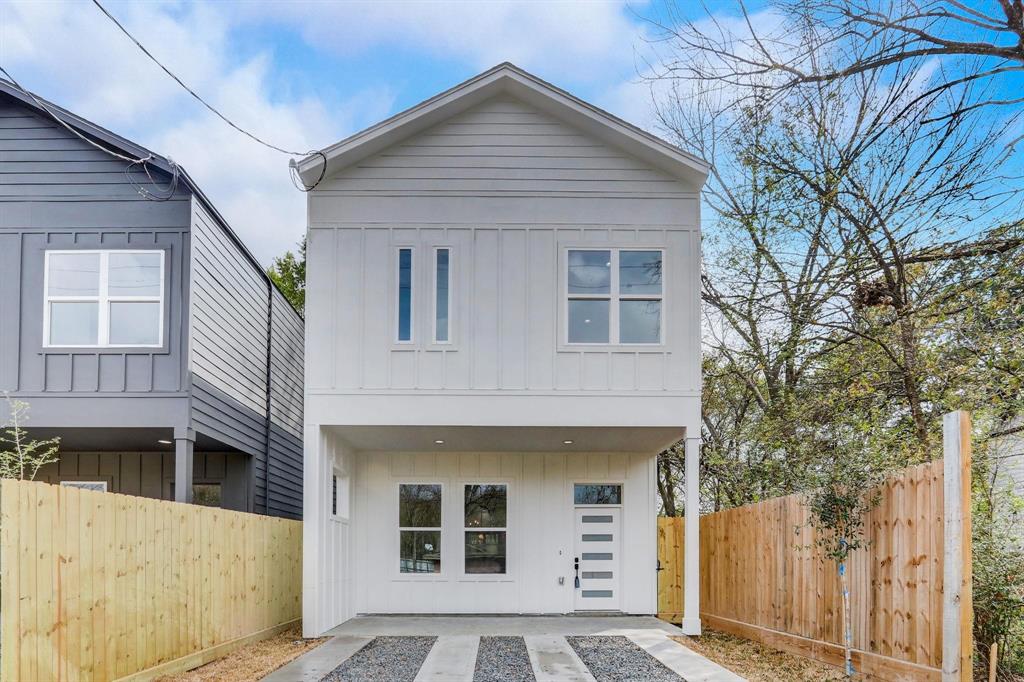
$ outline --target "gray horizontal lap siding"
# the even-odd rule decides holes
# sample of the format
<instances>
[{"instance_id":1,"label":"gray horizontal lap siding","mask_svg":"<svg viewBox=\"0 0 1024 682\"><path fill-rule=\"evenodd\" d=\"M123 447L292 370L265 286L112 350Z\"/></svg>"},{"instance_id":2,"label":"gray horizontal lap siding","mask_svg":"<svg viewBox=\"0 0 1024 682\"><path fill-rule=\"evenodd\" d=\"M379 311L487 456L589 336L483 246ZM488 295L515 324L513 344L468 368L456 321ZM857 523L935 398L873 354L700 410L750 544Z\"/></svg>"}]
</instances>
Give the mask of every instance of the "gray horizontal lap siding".
<instances>
[{"instance_id":1,"label":"gray horizontal lap siding","mask_svg":"<svg viewBox=\"0 0 1024 682\"><path fill-rule=\"evenodd\" d=\"M267 370L268 286L266 281L199 202L193 202L192 254L193 274L191 321L192 345L191 365L193 374L205 380L246 407L261 414L266 414L267 388Z\"/></svg>"},{"instance_id":2,"label":"gray horizontal lap siding","mask_svg":"<svg viewBox=\"0 0 1024 682\"><path fill-rule=\"evenodd\" d=\"M677 180L583 133L548 114L510 98L496 96L428 130L412 137L324 181L318 188L317 194L370 195L443 193L492 194L526 193L535 196L560 193L644 196L682 195L692 191Z\"/></svg>"},{"instance_id":3,"label":"gray horizontal lap siding","mask_svg":"<svg viewBox=\"0 0 1024 682\"><path fill-rule=\"evenodd\" d=\"M301 463L303 325L301 319L204 206L194 201L192 223L191 365L193 386L192 417L197 429L252 455L253 504L256 511L297 518L301 516Z\"/></svg>"},{"instance_id":4,"label":"gray horizontal lap siding","mask_svg":"<svg viewBox=\"0 0 1024 682\"><path fill-rule=\"evenodd\" d=\"M272 323L270 372L271 388L271 420L301 441L303 424L303 392L304 332L303 321L295 312L280 292L274 288L272 296Z\"/></svg>"},{"instance_id":5,"label":"gray horizontal lap siding","mask_svg":"<svg viewBox=\"0 0 1024 682\"><path fill-rule=\"evenodd\" d=\"M57 124L4 95L0 95L0 321L0 389L28 395L75 396L130 394L184 395L187 388L186 357L187 337L182 321L187 308L188 250L191 194L182 187L171 201L157 202L144 200L123 173L128 164L95 149ZM162 250L166 253L165 348L140 350L64 350L43 348L43 291L44 257L46 249L91 249L150 248ZM105 405L116 406L117 402L100 402L95 405L98 423L103 423ZM47 415L37 411L32 422L46 426ZM169 183L169 176L154 170L157 183Z\"/></svg>"}]
</instances>

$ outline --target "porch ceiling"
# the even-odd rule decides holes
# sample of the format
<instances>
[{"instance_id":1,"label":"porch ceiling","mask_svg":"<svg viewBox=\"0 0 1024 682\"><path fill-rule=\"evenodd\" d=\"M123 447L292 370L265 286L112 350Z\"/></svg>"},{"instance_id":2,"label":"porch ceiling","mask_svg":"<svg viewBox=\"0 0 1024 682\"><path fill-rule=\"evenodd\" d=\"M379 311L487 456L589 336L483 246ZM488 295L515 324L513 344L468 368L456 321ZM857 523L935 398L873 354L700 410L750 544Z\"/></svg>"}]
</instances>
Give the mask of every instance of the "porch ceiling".
<instances>
[{"instance_id":1,"label":"porch ceiling","mask_svg":"<svg viewBox=\"0 0 1024 682\"><path fill-rule=\"evenodd\" d=\"M451 426L333 426L324 428L355 450L415 452L426 451L473 452L659 452L681 439L686 431L681 427L511 427Z\"/></svg>"}]
</instances>

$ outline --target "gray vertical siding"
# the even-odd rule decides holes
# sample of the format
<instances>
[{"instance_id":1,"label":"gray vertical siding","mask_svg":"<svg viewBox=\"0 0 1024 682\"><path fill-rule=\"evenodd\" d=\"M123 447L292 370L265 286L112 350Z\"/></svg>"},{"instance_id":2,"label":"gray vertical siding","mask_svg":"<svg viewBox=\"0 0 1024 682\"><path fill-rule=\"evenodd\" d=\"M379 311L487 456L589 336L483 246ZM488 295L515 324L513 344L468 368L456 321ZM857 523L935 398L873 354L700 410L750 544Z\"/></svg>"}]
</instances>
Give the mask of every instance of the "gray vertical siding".
<instances>
[{"instance_id":1,"label":"gray vertical siding","mask_svg":"<svg viewBox=\"0 0 1024 682\"><path fill-rule=\"evenodd\" d=\"M125 401L111 400L97 401L88 408L99 420L124 408L126 402L140 395L187 398L186 352L187 338L182 322L187 306L189 208L190 193L183 188L168 202L144 201L123 173L127 164L94 149L53 122L0 93L0 321L0 388L38 402L32 414L35 425L58 424L51 397L86 397L101 393L107 398L125 397ZM43 288L44 254L47 249L93 249L150 248L166 251L165 348L138 350L60 350L43 348ZM154 170L158 183L168 182L170 177Z\"/></svg>"},{"instance_id":2,"label":"gray vertical siding","mask_svg":"<svg viewBox=\"0 0 1024 682\"><path fill-rule=\"evenodd\" d=\"M111 492L168 500L172 499L171 486L174 479L174 457L172 452L62 452L59 462L42 467L36 480L54 484L64 481L87 480L106 481ZM245 455L237 452L196 452L194 460L194 481L201 483L221 483L222 508L245 511L247 502Z\"/></svg>"}]
</instances>

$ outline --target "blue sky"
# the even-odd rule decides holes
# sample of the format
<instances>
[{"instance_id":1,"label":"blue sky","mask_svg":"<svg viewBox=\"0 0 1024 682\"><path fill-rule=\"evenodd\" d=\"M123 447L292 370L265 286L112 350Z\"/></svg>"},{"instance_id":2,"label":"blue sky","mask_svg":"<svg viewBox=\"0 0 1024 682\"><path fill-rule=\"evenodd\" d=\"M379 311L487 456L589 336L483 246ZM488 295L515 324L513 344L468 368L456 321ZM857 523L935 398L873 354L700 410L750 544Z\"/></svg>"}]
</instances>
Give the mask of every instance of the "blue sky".
<instances>
[{"instance_id":1,"label":"blue sky","mask_svg":"<svg viewBox=\"0 0 1024 682\"><path fill-rule=\"evenodd\" d=\"M640 78L657 30L641 17L665 17L665 0L495 0L467 1L331 0L190 2L182 0L104 1L107 8L169 68L241 126L283 148L306 150L323 147L448 88L506 59L565 89L640 126L655 130L649 87ZM259 146L215 118L154 65L88 0L0 0L0 61L26 88L183 164L263 263L294 245L304 231L305 199L292 185L287 170L288 157ZM744 30L735 16L737 3L731 0L707 0L707 6L732 29ZM676 0L675 7L692 11L696 20L706 15L702 2ZM1020 76L999 85L1012 91L1022 82ZM766 14L754 18L762 29L773 20ZM993 0L976 0L988 10L999 12ZM762 9L762 0L747 0L748 10Z\"/></svg>"},{"instance_id":2,"label":"blue sky","mask_svg":"<svg viewBox=\"0 0 1024 682\"><path fill-rule=\"evenodd\" d=\"M649 90L638 78L638 55L646 53L652 28L639 17L659 9L643 1L507 2L162 2L130 3L108 0L104 4L165 64L240 125L280 146L303 150L326 146L507 59L547 80L646 128L652 125ZM175 159L189 170L258 257L265 263L301 238L304 221L304 197L289 183L287 157L259 147L212 117L144 57L90 2L14 2L0 4L0 62L26 87L110 129Z\"/></svg>"}]
</instances>

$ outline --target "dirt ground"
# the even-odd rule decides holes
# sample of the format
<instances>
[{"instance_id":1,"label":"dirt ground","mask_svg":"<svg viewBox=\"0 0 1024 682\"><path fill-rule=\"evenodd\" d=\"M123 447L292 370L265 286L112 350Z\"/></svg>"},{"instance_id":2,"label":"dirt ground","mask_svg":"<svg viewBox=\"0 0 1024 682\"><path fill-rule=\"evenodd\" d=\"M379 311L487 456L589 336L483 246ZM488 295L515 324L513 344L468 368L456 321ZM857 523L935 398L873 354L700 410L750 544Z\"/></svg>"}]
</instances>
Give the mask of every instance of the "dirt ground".
<instances>
[{"instance_id":1,"label":"dirt ground","mask_svg":"<svg viewBox=\"0 0 1024 682\"><path fill-rule=\"evenodd\" d=\"M271 638L245 646L221 659L187 672L159 678L158 682L255 682L304 653L325 642L328 638L310 639L301 639L301 626L297 625Z\"/></svg>"},{"instance_id":2,"label":"dirt ground","mask_svg":"<svg viewBox=\"0 0 1024 682\"><path fill-rule=\"evenodd\" d=\"M796 682L822 682L845 679L843 672L838 668L770 648L754 642L706 629L699 639L687 637L673 637L676 641L752 682L777 682L781 680Z\"/></svg>"}]
</instances>

